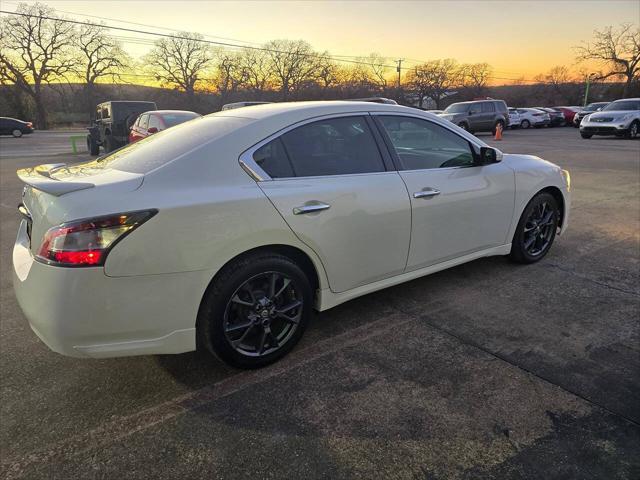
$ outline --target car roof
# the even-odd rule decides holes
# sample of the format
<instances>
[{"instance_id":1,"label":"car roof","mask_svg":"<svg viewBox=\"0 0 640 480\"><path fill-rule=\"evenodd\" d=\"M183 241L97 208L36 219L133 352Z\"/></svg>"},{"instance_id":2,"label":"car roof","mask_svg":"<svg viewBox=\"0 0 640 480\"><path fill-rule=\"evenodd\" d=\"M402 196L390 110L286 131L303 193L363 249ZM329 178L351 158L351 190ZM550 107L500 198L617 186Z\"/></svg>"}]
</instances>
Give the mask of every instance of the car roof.
<instances>
[{"instance_id":1,"label":"car roof","mask_svg":"<svg viewBox=\"0 0 640 480\"><path fill-rule=\"evenodd\" d=\"M404 106L362 101L315 101L287 102L273 103L243 107L242 109L225 110L208 115L209 116L229 116L259 120L279 116L286 116L311 118L315 116L319 116L343 113L364 112L378 112L415 113L416 109Z\"/></svg>"},{"instance_id":2,"label":"car roof","mask_svg":"<svg viewBox=\"0 0 640 480\"><path fill-rule=\"evenodd\" d=\"M165 114L186 113L191 114L201 115L196 112L183 110L150 110L152 111L145 112L143 113L147 113L160 114L160 115Z\"/></svg>"}]
</instances>

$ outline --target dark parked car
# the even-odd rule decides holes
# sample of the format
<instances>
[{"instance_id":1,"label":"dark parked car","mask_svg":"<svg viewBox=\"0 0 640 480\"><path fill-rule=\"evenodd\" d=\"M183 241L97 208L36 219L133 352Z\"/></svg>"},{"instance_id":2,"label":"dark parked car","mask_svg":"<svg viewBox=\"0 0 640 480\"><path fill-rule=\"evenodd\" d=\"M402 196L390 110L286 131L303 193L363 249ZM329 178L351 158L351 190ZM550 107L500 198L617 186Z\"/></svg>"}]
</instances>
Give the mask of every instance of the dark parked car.
<instances>
[{"instance_id":1,"label":"dark parked car","mask_svg":"<svg viewBox=\"0 0 640 480\"><path fill-rule=\"evenodd\" d=\"M565 115L560 111L547 107L533 107L544 112L548 113L550 117L550 122L549 126L552 127L559 126L563 126L566 124Z\"/></svg>"},{"instance_id":2,"label":"dark parked car","mask_svg":"<svg viewBox=\"0 0 640 480\"><path fill-rule=\"evenodd\" d=\"M98 155L101 145L107 153L127 144L130 129L140 113L157 109L155 102L139 101L109 101L98 105L96 111L96 119L94 125L88 128L89 132L87 136L87 147L91 155Z\"/></svg>"},{"instance_id":3,"label":"dark parked car","mask_svg":"<svg viewBox=\"0 0 640 480\"><path fill-rule=\"evenodd\" d=\"M20 137L24 134L28 134L33 132L34 130L32 123L8 117L0 117L0 135L13 135L15 138Z\"/></svg>"},{"instance_id":4,"label":"dark parked car","mask_svg":"<svg viewBox=\"0 0 640 480\"><path fill-rule=\"evenodd\" d=\"M573 122L573 126L577 128L580 126L582 120L585 116L590 114L601 110L609 104L609 102L595 102L589 104L581 109L574 117Z\"/></svg>"},{"instance_id":5,"label":"dark parked car","mask_svg":"<svg viewBox=\"0 0 640 480\"><path fill-rule=\"evenodd\" d=\"M190 111L172 110L155 110L157 111L146 112L138 116L131 128L129 136L129 144L143 139L151 135L176 125L201 117L198 113Z\"/></svg>"},{"instance_id":6,"label":"dark parked car","mask_svg":"<svg viewBox=\"0 0 640 480\"><path fill-rule=\"evenodd\" d=\"M501 125L503 130L509 126L509 115L506 103L502 100L481 100L455 103L446 108L439 116L457 125L462 128L471 132L495 132L497 126Z\"/></svg>"}]
</instances>

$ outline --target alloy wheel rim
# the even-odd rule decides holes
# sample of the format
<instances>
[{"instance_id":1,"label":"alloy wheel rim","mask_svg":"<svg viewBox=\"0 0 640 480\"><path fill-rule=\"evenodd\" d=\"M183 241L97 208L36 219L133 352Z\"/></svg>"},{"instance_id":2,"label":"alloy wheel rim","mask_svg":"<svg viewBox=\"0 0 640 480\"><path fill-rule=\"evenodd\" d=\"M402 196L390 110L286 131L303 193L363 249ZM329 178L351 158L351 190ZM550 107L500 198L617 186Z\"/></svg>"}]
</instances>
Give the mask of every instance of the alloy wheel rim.
<instances>
[{"instance_id":1,"label":"alloy wheel rim","mask_svg":"<svg viewBox=\"0 0 640 480\"><path fill-rule=\"evenodd\" d=\"M635 138L638 134L638 124L634 123L631 127L631 134L632 138Z\"/></svg>"},{"instance_id":2,"label":"alloy wheel rim","mask_svg":"<svg viewBox=\"0 0 640 480\"><path fill-rule=\"evenodd\" d=\"M552 239L556 218L556 212L547 202L543 202L533 208L526 221L524 227L524 248L528 254L535 257L544 253L550 245Z\"/></svg>"},{"instance_id":3,"label":"alloy wheel rim","mask_svg":"<svg viewBox=\"0 0 640 480\"><path fill-rule=\"evenodd\" d=\"M296 332L302 317L303 303L301 292L296 288L292 279L282 273L272 271L258 274L245 281L232 295L226 307L223 322L223 328L226 339L234 350L243 355L253 357L260 357L271 354L283 347Z\"/></svg>"}]
</instances>

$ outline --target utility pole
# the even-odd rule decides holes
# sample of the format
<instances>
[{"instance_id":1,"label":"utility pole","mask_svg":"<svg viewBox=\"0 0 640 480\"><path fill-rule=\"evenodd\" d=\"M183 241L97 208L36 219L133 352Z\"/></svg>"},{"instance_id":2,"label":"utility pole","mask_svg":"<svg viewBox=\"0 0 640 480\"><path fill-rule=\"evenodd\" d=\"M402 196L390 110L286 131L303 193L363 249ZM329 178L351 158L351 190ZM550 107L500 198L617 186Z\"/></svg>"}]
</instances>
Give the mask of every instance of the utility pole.
<instances>
[{"instance_id":1,"label":"utility pole","mask_svg":"<svg viewBox=\"0 0 640 480\"><path fill-rule=\"evenodd\" d=\"M591 73L587 76L586 80L586 84L584 100L584 106L586 106L588 101L588 97L591 79L592 75L594 75L595 74Z\"/></svg>"},{"instance_id":2,"label":"utility pole","mask_svg":"<svg viewBox=\"0 0 640 480\"><path fill-rule=\"evenodd\" d=\"M398 81L397 86L399 91L401 87L401 77L402 63L404 59L401 58L401 59L396 60L397 65Z\"/></svg>"}]
</instances>

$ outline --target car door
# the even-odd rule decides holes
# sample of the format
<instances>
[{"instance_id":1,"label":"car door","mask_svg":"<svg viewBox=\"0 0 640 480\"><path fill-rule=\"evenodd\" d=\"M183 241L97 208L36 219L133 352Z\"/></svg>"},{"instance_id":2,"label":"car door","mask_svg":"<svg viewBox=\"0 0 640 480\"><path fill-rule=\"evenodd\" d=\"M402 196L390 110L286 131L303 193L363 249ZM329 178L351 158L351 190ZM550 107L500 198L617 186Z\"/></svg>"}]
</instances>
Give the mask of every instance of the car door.
<instances>
[{"instance_id":1,"label":"car door","mask_svg":"<svg viewBox=\"0 0 640 480\"><path fill-rule=\"evenodd\" d=\"M481 114L482 130L492 130L496 121L496 108L494 102L481 102Z\"/></svg>"},{"instance_id":2,"label":"car door","mask_svg":"<svg viewBox=\"0 0 640 480\"><path fill-rule=\"evenodd\" d=\"M476 162L478 150L465 138L448 128L422 118L392 115L374 115L384 134L409 193L412 206L412 223L411 246L406 270L413 270L432 265L488 248L505 244L510 241L507 236L513 216L515 193L514 171L502 163L479 166Z\"/></svg>"},{"instance_id":3,"label":"car door","mask_svg":"<svg viewBox=\"0 0 640 480\"><path fill-rule=\"evenodd\" d=\"M326 270L331 291L341 292L404 272L409 247L411 223L411 207L406 187L391 162L386 148L381 150L382 142L368 114L334 116L301 124L274 138L269 138L243 154L240 161L258 168L265 180L257 183L300 240L310 247L320 258Z\"/></svg>"}]
</instances>

